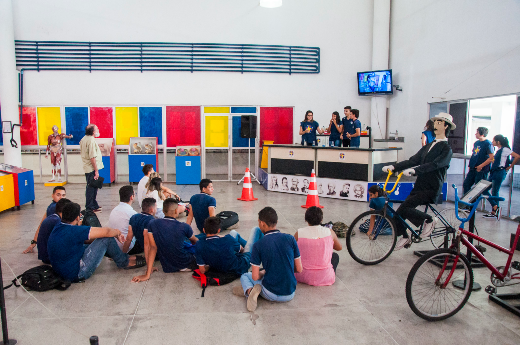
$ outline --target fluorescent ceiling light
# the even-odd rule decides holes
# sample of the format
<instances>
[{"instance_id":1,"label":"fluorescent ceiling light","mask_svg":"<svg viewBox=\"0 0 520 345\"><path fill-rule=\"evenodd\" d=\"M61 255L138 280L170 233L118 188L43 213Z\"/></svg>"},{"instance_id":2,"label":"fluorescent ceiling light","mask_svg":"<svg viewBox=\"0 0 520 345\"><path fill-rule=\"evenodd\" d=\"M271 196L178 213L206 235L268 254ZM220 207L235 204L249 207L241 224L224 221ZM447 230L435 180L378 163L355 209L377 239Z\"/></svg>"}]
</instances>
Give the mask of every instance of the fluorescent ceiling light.
<instances>
[{"instance_id":1,"label":"fluorescent ceiling light","mask_svg":"<svg viewBox=\"0 0 520 345\"><path fill-rule=\"evenodd\" d=\"M274 8L282 6L282 0L260 0L260 5L261 7L270 8Z\"/></svg>"}]
</instances>

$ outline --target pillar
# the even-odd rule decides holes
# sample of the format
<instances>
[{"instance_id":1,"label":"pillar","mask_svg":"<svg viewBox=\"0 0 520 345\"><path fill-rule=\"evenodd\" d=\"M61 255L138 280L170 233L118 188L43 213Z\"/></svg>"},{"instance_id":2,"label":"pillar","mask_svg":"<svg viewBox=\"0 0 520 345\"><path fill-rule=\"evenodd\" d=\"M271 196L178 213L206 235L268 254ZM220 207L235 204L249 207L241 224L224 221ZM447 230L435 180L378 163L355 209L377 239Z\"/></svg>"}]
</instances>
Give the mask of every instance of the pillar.
<instances>
[{"instance_id":1,"label":"pillar","mask_svg":"<svg viewBox=\"0 0 520 345\"><path fill-rule=\"evenodd\" d=\"M18 73L16 69L16 63L14 35L13 15L12 0L0 0L0 104L2 121L10 121L14 124L19 124L19 119L18 88ZM14 138L18 144L18 148L12 147L10 143L11 138L11 134L3 133L3 144L4 162L8 164L21 167L22 165L20 134L20 127L14 127Z\"/></svg>"}]
</instances>

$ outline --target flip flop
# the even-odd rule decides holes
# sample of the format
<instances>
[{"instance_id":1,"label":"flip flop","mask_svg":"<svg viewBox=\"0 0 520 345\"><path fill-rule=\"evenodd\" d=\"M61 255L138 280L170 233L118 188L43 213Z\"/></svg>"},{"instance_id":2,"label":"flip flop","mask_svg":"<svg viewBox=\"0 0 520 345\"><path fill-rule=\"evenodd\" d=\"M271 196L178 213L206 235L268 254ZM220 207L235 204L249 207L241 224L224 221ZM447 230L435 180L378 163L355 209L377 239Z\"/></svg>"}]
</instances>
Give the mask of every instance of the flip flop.
<instances>
[{"instance_id":1,"label":"flip flop","mask_svg":"<svg viewBox=\"0 0 520 345\"><path fill-rule=\"evenodd\" d=\"M144 257L140 256L136 256L136 261L134 265L132 266L128 266L124 268L125 270L134 269L142 267L146 265L146 261Z\"/></svg>"}]
</instances>

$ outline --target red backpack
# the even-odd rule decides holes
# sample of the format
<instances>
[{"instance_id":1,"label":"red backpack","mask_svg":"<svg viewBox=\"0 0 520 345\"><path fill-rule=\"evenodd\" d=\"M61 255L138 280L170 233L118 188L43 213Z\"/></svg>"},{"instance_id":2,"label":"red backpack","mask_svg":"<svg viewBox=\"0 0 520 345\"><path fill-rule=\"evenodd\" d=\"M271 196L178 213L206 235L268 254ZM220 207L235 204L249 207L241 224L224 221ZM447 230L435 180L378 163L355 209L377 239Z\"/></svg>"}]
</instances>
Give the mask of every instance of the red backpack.
<instances>
[{"instance_id":1,"label":"red backpack","mask_svg":"<svg viewBox=\"0 0 520 345\"><path fill-rule=\"evenodd\" d=\"M193 271L192 277L201 282L202 292L201 297L204 297L204 293L207 286L211 285L215 286L219 286L228 284L234 281L240 277L240 275L233 272L225 272L227 273L209 271L204 274L199 271L201 270L197 269Z\"/></svg>"}]
</instances>

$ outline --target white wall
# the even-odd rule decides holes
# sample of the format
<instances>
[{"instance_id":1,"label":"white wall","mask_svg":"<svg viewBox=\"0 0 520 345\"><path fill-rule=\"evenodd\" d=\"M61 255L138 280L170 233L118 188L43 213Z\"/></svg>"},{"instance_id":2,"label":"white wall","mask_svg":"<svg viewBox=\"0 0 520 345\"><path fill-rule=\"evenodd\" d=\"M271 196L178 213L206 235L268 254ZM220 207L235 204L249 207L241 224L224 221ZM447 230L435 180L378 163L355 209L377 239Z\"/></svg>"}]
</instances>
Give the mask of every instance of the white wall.
<instances>
[{"instance_id":1,"label":"white wall","mask_svg":"<svg viewBox=\"0 0 520 345\"><path fill-rule=\"evenodd\" d=\"M394 83L402 86L404 92L396 92L390 99L388 130L393 132L397 129L405 135L407 144L407 156L415 153L420 147L420 138L423 127L428 118L427 102L446 101L508 94L520 92L520 2L516 0L421 0L392 0L390 67L393 69Z\"/></svg>"},{"instance_id":2,"label":"white wall","mask_svg":"<svg viewBox=\"0 0 520 345\"><path fill-rule=\"evenodd\" d=\"M321 70L320 74L296 75L258 73L245 74L221 72L144 72L28 72L24 74L24 104L36 106L49 105L234 105L295 106L295 142L299 142L298 126L306 110L311 109L320 125L328 124L333 110L341 112L345 104L360 109L362 122L369 124L370 99L357 96L356 71L371 70L373 1L346 0L336 1L284 0L282 8L268 9L258 7L259 0L156 0L152 1L104 0L85 1L55 0L51 1L31 0L13 0L16 40L108 41L117 42L174 42L270 44L312 46L321 48Z\"/></svg>"}]
</instances>

